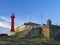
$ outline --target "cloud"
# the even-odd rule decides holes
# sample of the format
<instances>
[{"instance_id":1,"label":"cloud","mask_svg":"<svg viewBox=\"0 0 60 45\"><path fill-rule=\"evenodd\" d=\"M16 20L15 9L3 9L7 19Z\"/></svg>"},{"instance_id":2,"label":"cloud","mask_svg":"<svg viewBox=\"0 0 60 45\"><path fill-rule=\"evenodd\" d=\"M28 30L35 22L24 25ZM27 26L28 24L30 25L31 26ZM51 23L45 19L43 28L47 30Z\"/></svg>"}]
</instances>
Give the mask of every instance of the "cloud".
<instances>
[{"instance_id":1,"label":"cloud","mask_svg":"<svg viewBox=\"0 0 60 45\"><path fill-rule=\"evenodd\" d=\"M3 16L0 16L0 19L4 20L2 21L4 22L0 21L0 27L10 28L11 21L10 23L11 19L9 18L7 18ZM17 26L22 24L28 20L23 20L25 21L21 20L18 20L16 19L14 20L15 24L14 24L16 28Z\"/></svg>"},{"instance_id":2,"label":"cloud","mask_svg":"<svg viewBox=\"0 0 60 45\"><path fill-rule=\"evenodd\" d=\"M9 28L10 28L10 25L6 23L0 22L0 27Z\"/></svg>"},{"instance_id":3,"label":"cloud","mask_svg":"<svg viewBox=\"0 0 60 45\"><path fill-rule=\"evenodd\" d=\"M0 27L10 28L11 21L10 23L11 19L9 18L7 18L3 16L0 16L0 19L4 20L2 21L4 22L0 21ZM20 21L16 19L15 19L14 23L15 21L15 28L20 22ZM8 23L9 23L9 24L8 25Z\"/></svg>"},{"instance_id":4,"label":"cloud","mask_svg":"<svg viewBox=\"0 0 60 45\"><path fill-rule=\"evenodd\" d=\"M10 22L10 19L2 16L0 16L0 18L7 22Z\"/></svg>"},{"instance_id":5,"label":"cloud","mask_svg":"<svg viewBox=\"0 0 60 45\"><path fill-rule=\"evenodd\" d=\"M4 20L6 22L10 22L12 20L9 18L7 18L3 16L0 16L0 19ZM15 19L14 22L16 23L21 22Z\"/></svg>"}]
</instances>

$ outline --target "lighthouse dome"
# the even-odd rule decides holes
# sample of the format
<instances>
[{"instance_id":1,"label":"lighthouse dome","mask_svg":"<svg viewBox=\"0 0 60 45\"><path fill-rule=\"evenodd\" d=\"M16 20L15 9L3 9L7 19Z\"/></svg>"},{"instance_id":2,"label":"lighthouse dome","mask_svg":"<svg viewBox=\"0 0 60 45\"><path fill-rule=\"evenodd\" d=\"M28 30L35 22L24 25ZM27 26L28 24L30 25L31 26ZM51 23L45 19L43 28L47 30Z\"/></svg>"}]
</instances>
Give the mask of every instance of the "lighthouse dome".
<instances>
[{"instance_id":1,"label":"lighthouse dome","mask_svg":"<svg viewBox=\"0 0 60 45\"><path fill-rule=\"evenodd\" d=\"M14 13L12 13L11 18L15 18Z\"/></svg>"}]
</instances>

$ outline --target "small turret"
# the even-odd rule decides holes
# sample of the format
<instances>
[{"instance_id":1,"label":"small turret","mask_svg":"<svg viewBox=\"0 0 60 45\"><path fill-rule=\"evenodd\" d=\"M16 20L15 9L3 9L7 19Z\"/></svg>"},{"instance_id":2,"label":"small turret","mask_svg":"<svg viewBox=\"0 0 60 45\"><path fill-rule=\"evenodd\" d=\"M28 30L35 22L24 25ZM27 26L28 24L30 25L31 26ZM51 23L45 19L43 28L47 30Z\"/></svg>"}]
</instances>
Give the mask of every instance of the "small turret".
<instances>
[{"instance_id":1,"label":"small turret","mask_svg":"<svg viewBox=\"0 0 60 45\"><path fill-rule=\"evenodd\" d=\"M47 21L47 25L51 26L49 25L51 25L51 20L49 18Z\"/></svg>"}]
</instances>

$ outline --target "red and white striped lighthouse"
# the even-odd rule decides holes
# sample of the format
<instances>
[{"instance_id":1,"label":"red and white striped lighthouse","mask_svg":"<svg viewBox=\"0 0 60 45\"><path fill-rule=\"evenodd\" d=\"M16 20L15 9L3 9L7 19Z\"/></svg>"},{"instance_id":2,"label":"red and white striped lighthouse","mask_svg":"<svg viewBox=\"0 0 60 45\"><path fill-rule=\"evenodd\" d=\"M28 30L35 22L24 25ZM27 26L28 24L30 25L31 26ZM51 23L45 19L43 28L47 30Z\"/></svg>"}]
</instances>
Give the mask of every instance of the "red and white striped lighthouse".
<instances>
[{"instance_id":1,"label":"red and white striped lighthouse","mask_svg":"<svg viewBox=\"0 0 60 45\"><path fill-rule=\"evenodd\" d=\"M15 19L14 13L12 13L11 18L11 29L8 35L10 36L15 34L14 25L14 17Z\"/></svg>"}]
</instances>

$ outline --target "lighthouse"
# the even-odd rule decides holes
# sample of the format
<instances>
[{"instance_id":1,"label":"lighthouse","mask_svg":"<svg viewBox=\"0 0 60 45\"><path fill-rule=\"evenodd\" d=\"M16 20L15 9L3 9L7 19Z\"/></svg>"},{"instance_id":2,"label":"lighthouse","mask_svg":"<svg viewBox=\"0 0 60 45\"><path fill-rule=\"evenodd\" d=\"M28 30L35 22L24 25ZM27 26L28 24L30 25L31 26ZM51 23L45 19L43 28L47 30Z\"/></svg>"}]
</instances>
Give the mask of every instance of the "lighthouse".
<instances>
[{"instance_id":1,"label":"lighthouse","mask_svg":"<svg viewBox=\"0 0 60 45\"><path fill-rule=\"evenodd\" d=\"M9 33L8 36L12 36L15 35L14 24L14 17L15 19L14 13L12 13L11 18L11 28Z\"/></svg>"},{"instance_id":2,"label":"lighthouse","mask_svg":"<svg viewBox=\"0 0 60 45\"><path fill-rule=\"evenodd\" d=\"M14 17L15 19L14 13L12 13L11 18L11 28L10 32L15 32L14 29Z\"/></svg>"}]
</instances>

